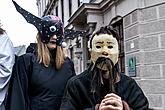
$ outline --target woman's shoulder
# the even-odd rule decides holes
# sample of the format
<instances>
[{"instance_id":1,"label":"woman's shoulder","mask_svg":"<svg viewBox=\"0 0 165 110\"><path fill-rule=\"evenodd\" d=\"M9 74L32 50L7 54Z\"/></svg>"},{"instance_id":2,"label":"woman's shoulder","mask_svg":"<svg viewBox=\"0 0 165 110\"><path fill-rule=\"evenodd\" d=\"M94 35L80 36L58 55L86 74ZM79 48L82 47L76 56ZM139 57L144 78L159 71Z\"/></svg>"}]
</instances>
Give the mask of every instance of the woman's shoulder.
<instances>
[{"instance_id":1,"label":"woman's shoulder","mask_svg":"<svg viewBox=\"0 0 165 110\"><path fill-rule=\"evenodd\" d=\"M17 57L19 58L23 57L27 58L34 57L36 56L32 53L27 53L23 54L19 56Z\"/></svg>"},{"instance_id":2,"label":"woman's shoulder","mask_svg":"<svg viewBox=\"0 0 165 110\"><path fill-rule=\"evenodd\" d=\"M133 78L124 74L120 74L121 80L126 81L124 80L131 81L135 81Z\"/></svg>"},{"instance_id":3,"label":"woman's shoulder","mask_svg":"<svg viewBox=\"0 0 165 110\"><path fill-rule=\"evenodd\" d=\"M36 61L37 60L36 55L35 55L32 53L25 53L25 54L18 56L17 55L17 60L24 60L25 62L28 61Z\"/></svg>"},{"instance_id":4,"label":"woman's shoulder","mask_svg":"<svg viewBox=\"0 0 165 110\"><path fill-rule=\"evenodd\" d=\"M136 87L134 86L138 87L138 85L135 79L129 76L122 74L121 75L119 83L120 84L126 87L130 87L128 88L132 87Z\"/></svg>"}]
</instances>

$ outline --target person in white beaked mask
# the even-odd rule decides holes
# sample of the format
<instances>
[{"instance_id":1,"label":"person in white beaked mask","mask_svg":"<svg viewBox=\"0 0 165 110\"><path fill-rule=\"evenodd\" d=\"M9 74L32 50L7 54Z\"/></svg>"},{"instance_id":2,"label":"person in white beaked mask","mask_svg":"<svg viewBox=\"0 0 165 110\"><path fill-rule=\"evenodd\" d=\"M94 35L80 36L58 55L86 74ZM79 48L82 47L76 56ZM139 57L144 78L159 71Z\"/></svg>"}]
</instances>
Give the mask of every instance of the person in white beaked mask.
<instances>
[{"instance_id":1,"label":"person in white beaked mask","mask_svg":"<svg viewBox=\"0 0 165 110\"><path fill-rule=\"evenodd\" d=\"M116 31L110 26L104 26L106 27L101 27L97 32L92 35L89 46L90 46L91 54L91 63L88 69L87 69L79 75L72 78L68 81L60 109L61 110L131 110L129 109L138 110L148 110L149 103L141 88L138 85L134 79L125 75L120 73L118 66L119 48L118 41L119 37Z\"/></svg>"},{"instance_id":2,"label":"person in white beaked mask","mask_svg":"<svg viewBox=\"0 0 165 110\"><path fill-rule=\"evenodd\" d=\"M28 23L30 23L36 27L38 31L38 33L36 37L37 41L34 47L34 50L31 51L18 57L16 61L14 66L9 89L6 106L6 110L59 110L64 92L64 89L69 78L75 75L74 65L71 59L64 54L64 29L63 24L61 20L58 16L52 15L47 15L40 18L30 13L21 7L14 1L12 1L17 11L26 19Z\"/></svg>"},{"instance_id":3,"label":"person in white beaked mask","mask_svg":"<svg viewBox=\"0 0 165 110\"><path fill-rule=\"evenodd\" d=\"M15 57L13 44L5 30L3 29L1 23L0 24L0 110L5 110L4 106L5 102L5 98L7 94L8 86L10 79L10 78L12 74L12 69L15 61Z\"/></svg>"}]
</instances>

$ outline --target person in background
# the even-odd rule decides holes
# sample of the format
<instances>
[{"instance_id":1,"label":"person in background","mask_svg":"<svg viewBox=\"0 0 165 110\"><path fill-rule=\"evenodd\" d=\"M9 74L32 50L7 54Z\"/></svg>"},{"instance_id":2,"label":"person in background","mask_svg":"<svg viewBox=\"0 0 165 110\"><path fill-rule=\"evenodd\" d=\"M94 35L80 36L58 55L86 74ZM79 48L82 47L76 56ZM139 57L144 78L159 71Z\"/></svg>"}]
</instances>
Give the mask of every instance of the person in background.
<instances>
[{"instance_id":1,"label":"person in background","mask_svg":"<svg viewBox=\"0 0 165 110\"><path fill-rule=\"evenodd\" d=\"M1 26L2 26L0 22L0 109L1 110L5 110L4 106L6 94L7 94L8 86L10 78L12 73L12 69L15 61L14 49L13 44L9 38L7 34L3 28Z\"/></svg>"},{"instance_id":2,"label":"person in background","mask_svg":"<svg viewBox=\"0 0 165 110\"><path fill-rule=\"evenodd\" d=\"M64 55L63 48L64 44L63 40L64 32L63 24L59 18L59 17L52 15L48 15L41 18L39 18L33 15L22 8L14 1L13 2L18 12L22 14L22 15L28 22L32 24L36 27L38 31L37 38L37 42L36 51L33 53L27 53L23 55L18 57L13 69L13 75L11 81L11 85L9 89L9 96L7 100L6 110L59 110L64 91L64 89L67 83L68 79L75 75L74 65L72 61L67 57Z\"/></svg>"},{"instance_id":3,"label":"person in background","mask_svg":"<svg viewBox=\"0 0 165 110\"><path fill-rule=\"evenodd\" d=\"M76 76L72 78L68 81L62 102L60 109L63 110L131 110L129 109L138 110L148 110L149 103L141 88L138 85L134 79L123 74L119 71L118 60L119 54L118 41L119 37L116 31L110 26L104 26L106 27L101 27L97 32L93 34L90 41L91 57L91 64L88 69L83 72L79 75Z\"/></svg>"}]
</instances>

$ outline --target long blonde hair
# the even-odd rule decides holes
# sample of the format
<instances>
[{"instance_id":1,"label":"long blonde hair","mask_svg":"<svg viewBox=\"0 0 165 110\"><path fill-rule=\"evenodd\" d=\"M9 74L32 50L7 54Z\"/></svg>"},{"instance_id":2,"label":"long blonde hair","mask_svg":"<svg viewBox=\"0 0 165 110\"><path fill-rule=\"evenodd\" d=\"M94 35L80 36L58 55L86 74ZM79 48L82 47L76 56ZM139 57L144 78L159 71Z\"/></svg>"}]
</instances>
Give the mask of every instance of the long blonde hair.
<instances>
[{"instance_id":1,"label":"long blonde hair","mask_svg":"<svg viewBox=\"0 0 165 110\"><path fill-rule=\"evenodd\" d=\"M37 34L37 53L36 51L37 58L39 62L39 63L43 63L45 67L48 67L50 63L51 59L51 56L48 48L46 44L44 44L41 40L41 36L40 38L39 34ZM57 46L56 49L56 53L55 57L56 55L55 62L55 67L58 71L59 70L64 62L64 55L63 48L61 46Z\"/></svg>"}]
</instances>

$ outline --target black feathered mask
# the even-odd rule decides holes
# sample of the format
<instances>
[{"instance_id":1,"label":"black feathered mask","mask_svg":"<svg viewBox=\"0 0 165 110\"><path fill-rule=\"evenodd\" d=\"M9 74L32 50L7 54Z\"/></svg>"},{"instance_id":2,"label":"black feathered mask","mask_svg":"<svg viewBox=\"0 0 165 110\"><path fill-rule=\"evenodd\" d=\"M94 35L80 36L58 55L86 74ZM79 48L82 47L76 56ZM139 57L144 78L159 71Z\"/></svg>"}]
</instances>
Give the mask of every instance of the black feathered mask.
<instances>
[{"instance_id":1,"label":"black feathered mask","mask_svg":"<svg viewBox=\"0 0 165 110\"><path fill-rule=\"evenodd\" d=\"M14 1L12 0L12 1L15 6L17 11L25 18L27 22L34 25L37 29L40 35L41 39L42 42L47 44L49 41L51 36L56 35L57 35L57 40L56 44L60 46L62 45L64 32L63 24L59 18L59 17L52 15L50 15L40 18L32 14L21 7Z\"/></svg>"}]
</instances>

